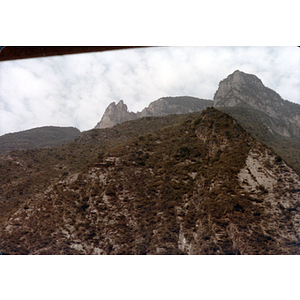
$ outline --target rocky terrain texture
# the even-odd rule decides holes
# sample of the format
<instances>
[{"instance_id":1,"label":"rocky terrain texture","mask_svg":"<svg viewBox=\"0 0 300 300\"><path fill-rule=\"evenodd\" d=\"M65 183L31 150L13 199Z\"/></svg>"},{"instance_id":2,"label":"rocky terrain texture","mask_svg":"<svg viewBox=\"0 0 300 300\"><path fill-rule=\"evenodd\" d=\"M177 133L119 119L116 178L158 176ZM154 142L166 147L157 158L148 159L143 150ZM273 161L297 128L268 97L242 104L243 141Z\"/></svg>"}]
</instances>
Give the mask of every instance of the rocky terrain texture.
<instances>
[{"instance_id":1,"label":"rocky terrain texture","mask_svg":"<svg viewBox=\"0 0 300 300\"><path fill-rule=\"evenodd\" d=\"M198 115L194 115L185 120L126 141L108 149L83 170L56 179L45 189L34 193L2 220L0 246L3 254L300 254L300 178L278 155L250 135L232 117L213 108L209 108ZM12 162L17 163L16 156Z\"/></svg>"},{"instance_id":2,"label":"rocky terrain texture","mask_svg":"<svg viewBox=\"0 0 300 300\"><path fill-rule=\"evenodd\" d=\"M149 116L163 116L173 114L184 114L201 111L213 105L212 100L205 100L193 97L186 96L178 97L164 97L150 103L148 107L137 113L129 112L126 103L125 105L122 99L117 105L114 101L108 106L101 120L94 128L97 129L112 127L125 121L133 120L144 117Z\"/></svg>"},{"instance_id":3,"label":"rocky terrain texture","mask_svg":"<svg viewBox=\"0 0 300 300\"><path fill-rule=\"evenodd\" d=\"M36 128L19 132L7 134L0 136L0 155L15 150L19 150L39 148L47 148L60 145L74 140L80 135L80 131L76 128L72 127L64 127L46 126L44 127Z\"/></svg>"}]
</instances>

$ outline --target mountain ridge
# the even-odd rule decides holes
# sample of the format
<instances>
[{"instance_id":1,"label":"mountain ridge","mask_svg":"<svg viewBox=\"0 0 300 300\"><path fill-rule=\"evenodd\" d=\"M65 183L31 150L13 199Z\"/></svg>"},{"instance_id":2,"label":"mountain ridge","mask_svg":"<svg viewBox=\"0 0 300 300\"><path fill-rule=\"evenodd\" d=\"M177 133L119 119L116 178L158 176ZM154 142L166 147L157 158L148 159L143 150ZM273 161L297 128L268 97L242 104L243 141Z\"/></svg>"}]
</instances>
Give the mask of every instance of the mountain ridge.
<instances>
[{"instance_id":1,"label":"mountain ridge","mask_svg":"<svg viewBox=\"0 0 300 300\"><path fill-rule=\"evenodd\" d=\"M300 105L283 99L278 93L265 86L259 78L253 74L249 74L236 70L226 78L220 81L219 86L214 95L213 100L206 100L194 97L185 96L175 97L164 97L154 101L140 112L135 113L129 112L126 104L121 99L116 106L114 101L108 106L100 121L94 128L97 129L102 128L111 127L124 121L132 120L146 116L159 116L171 114L179 114L200 111L210 106L219 107L236 107L253 108L263 112L275 120L271 129L275 132L286 137L296 136L300 137ZM274 123L283 123L283 126L279 127Z\"/></svg>"},{"instance_id":2,"label":"mountain ridge","mask_svg":"<svg viewBox=\"0 0 300 300\"><path fill-rule=\"evenodd\" d=\"M7 134L0 136L0 155L16 150L22 150L38 148L47 148L57 146L71 141L78 137L81 133L77 128L73 127L46 126L45 126Z\"/></svg>"},{"instance_id":3,"label":"mountain ridge","mask_svg":"<svg viewBox=\"0 0 300 300\"><path fill-rule=\"evenodd\" d=\"M3 254L150 254L300 254L300 180L298 175L275 153L253 137L231 117L213 108L209 108L179 123L128 140L123 143L108 149L91 164L81 171L59 178L44 190L33 195L17 207L2 224L0 246Z\"/></svg>"},{"instance_id":4,"label":"mountain ridge","mask_svg":"<svg viewBox=\"0 0 300 300\"><path fill-rule=\"evenodd\" d=\"M262 81L255 75L236 70L226 78L221 80L212 100L199 100L199 98L191 97L194 103L204 104L209 106L213 106L229 114L235 118L258 139L274 149L300 174L300 140L300 105L283 99L278 93L265 86ZM134 119L139 118L143 112L145 114L153 107L157 108L151 111L151 115L162 115L182 113L182 106L185 106L185 111L202 111L201 107L197 106L194 108L191 102L186 101L184 97L167 97L153 101L150 105L141 112L134 115ZM121 120L113 114L108 114L104 113L102 120L109 116L112 124L118 123ZM104 122L100 121L96 127L101 123L101 126L106 127ZM175 106L170 104L175 101ZM169 110L165 107L170 106ZM244 118L247 114L247 119ZM164 100L163 104L161 100Z\"/></svg>"},{"instance_id":5,"label":"mountain ridge","mask_svg":"<svg viewBox=\"0 0 300 300\"><path fill-rule=\"evenodd\" d=\"M149 116L163 116L171 114L183 114L195 112L200 111L212 105L212 101L189 96L178 96L176 97L162 97L157 100L150 103L148 107L144 108L141 112L133 113L135 112L129 112L126 104L121 99L117 104L113 102L107 107L104 114L101 119L94 128L95 129L105 128L114 126L123 122Z\"/></svg>"}]
</instances>

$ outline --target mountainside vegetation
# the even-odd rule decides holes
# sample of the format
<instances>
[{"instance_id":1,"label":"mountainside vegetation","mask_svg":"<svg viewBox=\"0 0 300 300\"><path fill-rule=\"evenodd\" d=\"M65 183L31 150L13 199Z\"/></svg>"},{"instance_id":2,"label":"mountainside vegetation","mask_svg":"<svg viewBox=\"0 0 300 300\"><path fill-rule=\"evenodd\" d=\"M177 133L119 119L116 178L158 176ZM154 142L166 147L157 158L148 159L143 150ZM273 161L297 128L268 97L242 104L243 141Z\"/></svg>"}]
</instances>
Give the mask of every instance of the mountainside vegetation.
<instances>
[{"instance_id":1,"label":"mountainside vegetation","mask_svg":"<svg viewBox=\"0 0 300 300\"><path fill-rule=\"evenodd\" d=\"M32 149L12 151L4 155L0 156L0 221L9 215L23 203L27 199L38 193L43 191L57 180L86 169L91 164L101 158L106 151L110 148L121 144L133 138L185 120L194 115L173 115L162 117L147 117L117 125L113 128L100 129L93 129L82 133L75 141L56 147L44 149Z\"/></svg>"},{"instance_id":2,"label":"mountainside vegetation","mask_svg":"<svg viewBox=\"0 0 300 300\"><path fill-rule=\"evenodd\" d=\"M74 142L57 148L14 152L1 158L1 166L11 163L13 167L23 167L29 178L32 174L24 166L31 157L37 170L43 163L42 157L46 151L50 154L53 174L47 175L51 182L37 184L38 190L25 191L27 197L20 201L19 195L7 195L8 191L20 192L17 178L14 190L11 179L1 191L1 203L19 201L8 214L1 216L0 248L3 254L300 254L300 184L299 177L277 154L254 138L230 116L210 107L201 113L157 118L145 118L124 123L113 128L86 132Z\"/></svg>"}]
</instances>

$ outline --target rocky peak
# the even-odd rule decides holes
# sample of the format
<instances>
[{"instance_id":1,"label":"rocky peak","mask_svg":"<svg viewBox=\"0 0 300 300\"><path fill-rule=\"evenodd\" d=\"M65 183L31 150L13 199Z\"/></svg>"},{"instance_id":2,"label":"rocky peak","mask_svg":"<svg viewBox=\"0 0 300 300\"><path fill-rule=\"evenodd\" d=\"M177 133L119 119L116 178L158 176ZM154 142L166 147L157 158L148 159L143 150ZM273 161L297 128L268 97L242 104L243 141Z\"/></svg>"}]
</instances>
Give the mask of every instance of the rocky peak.
<instances>
[{"instance_id":1,"label":"rocky peak","mask_svg":"<svg viewBox=\"0 0 300 300\"><path fill-rule=\"evenodd\" d=\"M217 90L214 96L214 107L239 107L255 109L265 114L269 117L271 117L271 121L268 126L271 133L275 132L280 135L287 137L296 136L300 137L300 109L299 105L283 100L279 94L269 88L265 87L261 80L254 75L245 73L238 70L236 71L220 82Z\"/></svg>"},{"instance_id":2,"label":"rocky peak","mask_svg":"<svg viewBox=\"0 0 300 300\"><path fill-rule=\"evenodd\" d=\"M238 70L231 74L226 78L219 83L219 87L217 91L214 96L214 107L231 107L236 106L251 107L262 111L268 115L272 117L278 117L281 115L282 107L284 104L284 100L274 91L264 86L262 82L259 78L254 75L245 73Z\"/></svg>"},{"instance_id":3,"label":"rocky peak","mask_svg":"<svg viewBox=\"0 0 300 300\"><path fill-rule=\"evenodd\" d=\"M123 101L124 100L120 100L117 104L113 102L107 107L103 116L101 120L95 127L95 129L107 128L123 122L136 119L136 117L134 113L133 112L129 112L127 106Z\"/></svg>"}]
</instances>

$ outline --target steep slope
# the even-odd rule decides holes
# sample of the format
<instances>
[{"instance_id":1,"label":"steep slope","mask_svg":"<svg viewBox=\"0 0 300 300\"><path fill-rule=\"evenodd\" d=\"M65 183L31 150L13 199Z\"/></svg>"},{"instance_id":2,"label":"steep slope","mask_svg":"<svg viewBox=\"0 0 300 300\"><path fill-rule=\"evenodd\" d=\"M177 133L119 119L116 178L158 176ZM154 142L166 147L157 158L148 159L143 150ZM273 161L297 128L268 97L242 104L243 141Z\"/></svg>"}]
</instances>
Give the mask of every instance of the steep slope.
<instances>
[{"instance_id":1,"label":"steep slope","mask_svg":"<svg viewBox=\"0 0 300 300\"><path fill-rule=\"evenodd\" d=\"M126 121L133 120L144 117L149 116L163 116L173 114L184 114L201 111L212 105L212 100L205 100L193 97L183 96L181 97L164 97L150 103L148 107L137 113L129 112L126 103L125 105L122 99L116 106L115 102L111 103L107 108L101 120L95 127L95 129L108 128Z\"/></svg>"},{"instance_id":2,"label":"steep slope","mask_svg":"<svg viewBox=\"0 0 300 300\"><path fill-rule=\"evenodd\" d=\"M61 179L43 191L35 194L7 218L1 229L0 244L2 253L7 254L186 254L299 254L300 230L300 183L299 176L269 149L249 135L233 118L212 108L188 120L136 138L109 150L86 169Z\"/></svg>"},{"instance_id":3,"label":"steep slope","mask_svg":"<svg viewBox=\"0 0 300 300\"><path fill-rule=\"evenodd\" d=\"M15 150L19 150L39 148L47 148L57 146L74 140L80 135L80 131L76 128L72 127L64 127L46 126L44 127L36 128L19 132L6 134L0 137L0 155Z\"/></svg>"}]
</instances>

